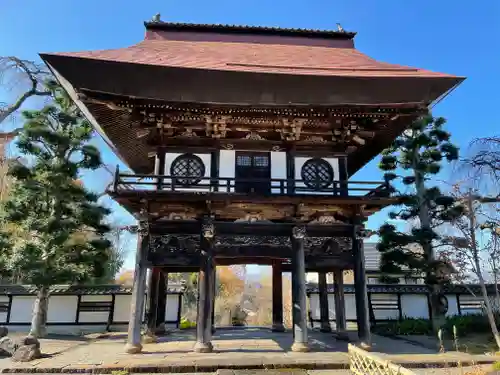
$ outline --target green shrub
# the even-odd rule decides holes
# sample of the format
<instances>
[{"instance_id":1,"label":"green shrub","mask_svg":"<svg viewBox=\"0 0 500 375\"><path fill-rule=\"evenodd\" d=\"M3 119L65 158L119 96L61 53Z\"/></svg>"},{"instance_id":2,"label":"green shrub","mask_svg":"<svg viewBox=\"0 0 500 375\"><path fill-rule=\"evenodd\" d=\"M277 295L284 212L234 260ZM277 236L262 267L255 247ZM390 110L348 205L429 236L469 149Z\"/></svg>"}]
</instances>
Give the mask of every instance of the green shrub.
<instances>
[{"instance_id":1,"label":"green shrub","mask_svg":"<svg viewBox=\"0 0 500 375\"><path fill-rule=\"evenodd\" d=\"M379 323L373 328L374 333L392 335L424 335L432 333L432 329L430 321L426 319L410 318L406 318L401 321L396 320L383 323Z\"/></svg>"},{"instance_id":2,"label":"green shrub","mask_svg":"<svg viewBox=\"0 0 500 375\"><path fill-rule=\"evenodd\" d=\"M452 316L447 318L443 329L446 333L446 334L451 336L453 331L453 326L457 326L458 336L464 336L471 333L490 333L491 331L490 325L487 316L482 314L471 314L469 315L458 315Z\"/></svg>"},{"instance_id":3,"label":"green shrub","mask_svg":"<svg viewBox=\"0 0 500 375\"><path fill-rule=\"evenodd\" d=\"M472 314L468 315L458 315L447 317L445 325L443 327L443 332L445 336L451 338L453 335L453 326L457 327L458 336L465 336L472 333L490 333L491 329L486 315L480 314ZM405 318L401 321L396 320L382 323L377 323L373 329L374 333L393 335L428 335L433 334L430 320L426 319ZM497 322L500 321L497 316Z\"/></svg>"},{"instance_id":4,"label":"green shrub","mask_svg":"<svg viewBox=\"0 0 500 375\"><path fill-rule=\"evenodd\" d=\"M185 329L194 328L196 327L196 323L188 320L189 319L183 318L182 317L179 326L180 329Z\"/></svg>"}]
</instances>

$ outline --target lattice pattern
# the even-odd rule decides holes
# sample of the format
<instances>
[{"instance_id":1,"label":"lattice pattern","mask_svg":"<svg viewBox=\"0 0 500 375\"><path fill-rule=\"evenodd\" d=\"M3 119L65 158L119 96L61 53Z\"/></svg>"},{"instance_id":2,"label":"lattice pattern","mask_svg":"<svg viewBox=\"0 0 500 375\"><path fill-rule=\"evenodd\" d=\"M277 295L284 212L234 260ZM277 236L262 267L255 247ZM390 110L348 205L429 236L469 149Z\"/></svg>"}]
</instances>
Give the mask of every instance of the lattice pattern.
<instances>
[{"instance_id":1,"label":"lattice pattern","mask_svg":"<svg viewBox=\"0 0 500 375\"><path fill-rule=\"evenodd\" d=\"M333 179L333 170L330 164L324 159L315 158L307 161L303 166L301 170L301 176L303 181L306 186L312 189L318 190L323 189L327 187L332 183Z\"/></svg>"},{"instance_id":2,"label":"lattice pattern","mask_svg":"<svg viewBox=\"0 0 500 375\"><path fill-rule=\"evenodd\" d=\"M409 370L385 360L354 346L350 344L348 350L350 365L350 370L353 374L362 375L394 375L398 374L403 375L415 375L415 373Z\"/></svg>"},{"instance_id":3,"label":"lattice pattern","mask_svg":"<svg viewBox=\"0 0 500 375\"><path fill-rule=\"evenodd\" d=\"M200 182L205 173L205 167L203 162L198 156L190 154L183 154L175 159L172 163L171 170L171 175L175 177L175 182L185 186L194 185Z\"/></svg>"}]
</instances>

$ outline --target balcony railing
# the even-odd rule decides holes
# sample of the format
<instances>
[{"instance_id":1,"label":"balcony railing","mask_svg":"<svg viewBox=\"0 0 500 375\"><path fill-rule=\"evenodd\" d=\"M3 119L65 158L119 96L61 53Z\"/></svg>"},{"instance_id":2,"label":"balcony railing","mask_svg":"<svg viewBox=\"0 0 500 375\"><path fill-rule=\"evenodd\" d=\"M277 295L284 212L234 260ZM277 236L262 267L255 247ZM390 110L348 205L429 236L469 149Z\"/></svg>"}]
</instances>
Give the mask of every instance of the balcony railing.
<instances>
[{"instance_id":1,"label":"balcony railing","mask_svg":"<svg viewBox=\"0 0 500 375\"><path fill-rule=\"evenodd\" d=\"M333 181L325 187L310 181L291 179L279 179L275 178L265 179L245 179L230 177L207 177L189 176L177 177L165 175L133 174L125 174L117 173L115 177L113 188L114 193L130 191L192 192L197 193L207 193L267 195L307 195L336 196L355 196L386 197L390 195L388 187L385 183L378 181Z\"/></svg>"}]
</instances>

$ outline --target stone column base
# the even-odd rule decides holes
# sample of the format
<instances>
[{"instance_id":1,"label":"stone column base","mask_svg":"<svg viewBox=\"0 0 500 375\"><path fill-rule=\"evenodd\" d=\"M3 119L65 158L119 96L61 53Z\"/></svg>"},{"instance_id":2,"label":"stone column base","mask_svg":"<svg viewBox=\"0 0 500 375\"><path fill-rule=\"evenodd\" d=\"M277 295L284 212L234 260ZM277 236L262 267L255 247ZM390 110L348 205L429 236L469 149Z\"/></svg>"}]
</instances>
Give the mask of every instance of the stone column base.
<instances>
[{"instance_id":1,"label":"stone column base","mask_svg":"<svg viewBox=\"0 0 500 375\"><path fill-rule=\"evenodd\" d=\"M156 343L158 342L158 338L152 333L147 333L143 336L142 341L145 344Z\"/></svg>"},{"instance_id":2,"label":"stone column base","mask_svg":"<svg viewBox=\"0 0 500 375\"><path fill-rule=\"evenodd\" d=\"M166 332L166 328L165 323L161 323L156 327L155 332L157 334L164 334Z\"/></svg>"},{"instance_id":3,"label":"stone column base","mask_svg":"<svg viewBox=\"0 0 500 375\"><path fill-rule=\"evenodd\" d=\"M273 323L272 328L272 332L285 332L285 329L282 323Z\"/></svg>"},{"instance_id":4,"label":"stone column base","mask_svg":"<svg viewBox=\"0 0 500 375\"><path fill-rule=\"evenodd\" d=\"M308 343L296 342L294 342L291 348L291 351L294 352L309 352L309 348Z\"/></svg>"},{"instance_id":5,"label":"stone column base","mask_svg":"<svg viewBox=\"0 0 500 375\"><path fill-rule=\"evenodd\" d=\"M359 343L358 341L358 346L362 349L368 351L370 351L372 346L371 347L371 343L366 341L360 341Z\"/></svg>"},{"instance_id":6,"label":"stone column base","mask_svg":"<svg viewBox=\"0 0 500 375\"><path fill-rule=\"evenodd\" d=\"M141 352L142 350L142 346L143 345L139 344L126 343L125 348L125 352L129 354L136 354Z\"/></svg>"},{"instance_id":7,"label":"stone column base","mask_svg":"<svg viewBox=\"0 0 500 375\"><path fill-rule=\"evenodd\" d=\"M196 342L195 347L194 345L193 351L199 353L209 353L213 351L213 346L211 342L205 343L200 342Z\"/></svg>"},{"instance_id":8,"label":"stone column base","mask_svg":"<svg viewBox=\"0 0 500 375\"><path fill-rule=\"evenodd\" d=\"M337 331L335 334L336 339L342 341L349 341L349 337L347 333L348 332L342 331Z\"/></svg>"}]
</instances>

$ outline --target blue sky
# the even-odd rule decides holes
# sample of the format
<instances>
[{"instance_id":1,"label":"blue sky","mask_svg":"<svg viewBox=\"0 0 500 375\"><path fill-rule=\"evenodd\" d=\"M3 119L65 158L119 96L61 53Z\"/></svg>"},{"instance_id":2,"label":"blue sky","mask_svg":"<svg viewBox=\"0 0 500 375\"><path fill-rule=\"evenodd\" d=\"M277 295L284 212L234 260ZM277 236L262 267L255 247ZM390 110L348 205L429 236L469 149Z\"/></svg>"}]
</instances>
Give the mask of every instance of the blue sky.
<instances>
[{"instance_id":1,"label":"blue sky","mask_svg":"<svg viewBox=\"0 0 500 375\"><path fill-rule=\"evenodd\" d=\"M346 30L359 32L354 42L359 50L381 61L413 66L468 77L464 83L434 109L434 114L446 117L455 142L466 152L471 138L498 134L500 127L499 114L496 110L499 103L498 87L500 83L500 0L467 1L463 0L277 0L251 0L244 2L221 0L210 1L184 0L113 1L107 0L64 1L0 0L0 56L14 55L24 59L37 59L39 52L75 51L124 47L140 41L144 34L143 21L160 12L164 21L181 22L237 24L304 28L333 29L338 21ZM366 166L355 176L355 180L379 180L381 175L374 161ZM101 189L109 178L105 172L85 176L85 182L92 188ZM100 140L95 140L101 145L105 162L114 166L118 161ZM125 222L132 220L121 210L113 204L115 220ZM375 228L385 218L382 213L369 219L369 227ZM0 88L0 101L7 99L7 93ZM131 265L133 256L128 258L127 266Z\"/></svg>"}]
</instances>

